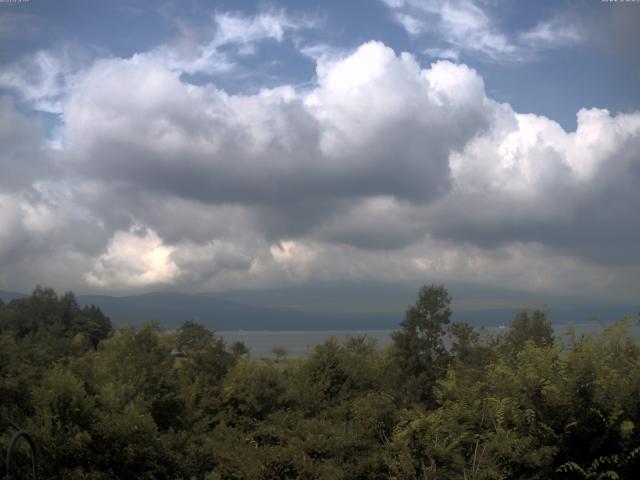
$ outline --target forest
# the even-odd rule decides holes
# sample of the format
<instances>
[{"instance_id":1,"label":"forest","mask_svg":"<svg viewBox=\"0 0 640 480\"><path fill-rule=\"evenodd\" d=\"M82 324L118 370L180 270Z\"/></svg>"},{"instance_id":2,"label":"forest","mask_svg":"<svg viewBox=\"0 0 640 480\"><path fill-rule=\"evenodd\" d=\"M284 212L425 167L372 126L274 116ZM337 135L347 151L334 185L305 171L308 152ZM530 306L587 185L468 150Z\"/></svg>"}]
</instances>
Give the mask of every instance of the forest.
<instances>
[{"instance_id":1,"label":"forest","mask_svg":"<svg viewBox=\"0 0 640 480\"><path fill-rule=\"evenodd\" d=\"M175 331L163 330L158 323L114 329L108 317L95 307L80 307L73 293L59 295L51 289L37 287L29 297L0 304L0 440L2 460L11 436L20 429L29 432L37 443L40 479L90 480L115 479L269 479L632 479L640 472L640 344L628 331L637 318L627 317L602 329L601 333L579 335L574 331L555 332L544 310L521 311L501 334L491 336L468 323L450 322L452 299L444 286L426 285L419 291L414 305L408 308L390 347L381 350L367 336L352 336L342 343L332 338L299 358L287 358L284 351L274 358L254 358L242 343L230 344L202 325L187 320ZM23 446L13 460L14 478L30 478L28 449ZM0 478L6 475L4 462L0 468Z\"/></svg>"}]
</instances>

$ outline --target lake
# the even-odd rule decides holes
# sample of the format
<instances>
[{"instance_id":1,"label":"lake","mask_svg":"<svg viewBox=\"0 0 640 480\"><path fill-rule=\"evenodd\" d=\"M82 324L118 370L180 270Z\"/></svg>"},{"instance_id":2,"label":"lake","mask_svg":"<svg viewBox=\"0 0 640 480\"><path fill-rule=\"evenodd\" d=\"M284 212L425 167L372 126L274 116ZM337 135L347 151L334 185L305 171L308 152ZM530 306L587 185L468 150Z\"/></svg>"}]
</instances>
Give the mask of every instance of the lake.
<instances>
[{"instance_id":1,"label":"lake","mask_svg":"<svg viewBox=\"0 0 640 480\"><path fill-rule=\"evenodd\" d=\"M359 336L364 335L375 340L379 348L384 348L391 343L390 335L394 330L360 330L356 331L334 330L326 330L322 331L220 331L216 332L229 343L237 341L243 341L249 349L252 357L273 357L271 350L274 346L286 347L289 357L298 357L309 353L315 346L323 343L332 337L336 338L341 341L350 336ZM598 333L610 324L603 325L596 322L570 324L568 323L554 324L556 335L562 334L570 325L574 326L578 334ZM494 335L506 330L504 327L479 327L485 335ZM635 323L630 331L633 336L640 339L640 327Z\"/></svg>"}]
</instances>

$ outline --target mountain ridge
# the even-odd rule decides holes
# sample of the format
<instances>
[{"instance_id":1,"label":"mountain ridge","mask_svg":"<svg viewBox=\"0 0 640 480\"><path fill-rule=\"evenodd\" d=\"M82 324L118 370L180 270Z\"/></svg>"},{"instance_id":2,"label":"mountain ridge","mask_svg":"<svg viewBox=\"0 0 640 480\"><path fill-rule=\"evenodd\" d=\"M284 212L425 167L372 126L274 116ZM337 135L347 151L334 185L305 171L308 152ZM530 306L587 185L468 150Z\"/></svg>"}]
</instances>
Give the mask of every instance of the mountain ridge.
<instances>
[{"instance_id":1,"label":"mountain ridge","mask_svg":"<svg viewBox=\"0 0 640 480\"><path fill-rule=\"evenodd\" d=\"M96 294L84 294L75 296L81 306L96 305L111 319L114 326L139 325L149 321L158 320L166 328L177 328L184 320L193 320L219 331L233 331L242 330L263 331L374 330L397 329L407 306L411 303L409 294L399 290L398 299L393 294L380 300L388 303L367 302L365 297L356 297L353 303L348 303L348 293L339 298L332 296L331 290L322 294L311 291L306 297L296 290L274 292L273 299L269 298L269 292L256 291L208 293L152 292L123 296ZM526 302L521 299L503 300L467 299L453 304L453 321L466 321L475 325L495 326L508 324L519 310L545 307L537 298ZM631 314L636 314L640 309L636 304L624 304L589 302L578 303L574 302L558 302L548 305L548 316L553 323L584 322L590 318L597 317L606 322ZM18 292L0 291L0 298L6 303L14 299L27 296ZM297 299L299 304L292 303Z\"/></svg>"}]
</instances>

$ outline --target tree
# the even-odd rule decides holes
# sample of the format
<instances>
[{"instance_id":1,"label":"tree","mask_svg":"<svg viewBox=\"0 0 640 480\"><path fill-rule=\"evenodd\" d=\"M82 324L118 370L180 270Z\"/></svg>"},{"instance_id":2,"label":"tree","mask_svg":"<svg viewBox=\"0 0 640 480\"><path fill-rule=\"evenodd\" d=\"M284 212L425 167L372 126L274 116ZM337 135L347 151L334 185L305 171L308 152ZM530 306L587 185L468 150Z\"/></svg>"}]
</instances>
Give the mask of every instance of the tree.
<instances>
[{"instance_id":1,"label":"tree","mask_svg":"<svg viewBox=\"0 0 640 480\"><path fill-rule=\"evenodd\" d=\"M185 365L186 369L194 376L200 376L204 381L205 377L208 383L215 383L222 378L238 359L238 355L228 352L224 340L216 335L205 326L194 321L184 321L181 326L176 341L176 349L190 360Z\"/></svg>"},{"instance_id":2,"label":"tree","mask_svg":"<svg viewBox=\"0 0 640 480\"><path fill-rule=\"evenodd\" d=\"M2 329L11 330L17 338L22 338L35 335L53 337L60 339L70 339L79 334L87 337L94 348L112 332L111 320L97 307L92 305L81 309L73 292L68 292L59 297L52 288L36 287L31 296L14 300L4 307L0 316L0 324L3 324Z\"/></svg>"},{"instance_id":3,"label":"tree","mask_svg":"<svg viewBox=\"0 0 640 480\"><path fill-rule=\"evenodd\" d=\"M543 347L552 345L554 340L553 327L551 323L546 317L546 313L542 310L536 309L530 314L525 310L518 313L512 322L511 327L505 338L507 347L513 354L517 354L524 346L527 342L531 341L537 346Z\"/></svg>"},{"instance_id":4,"label":"tree","mask_svg":"<svg viewBox=\"0 0 640 480\"><path fill-rule=\"evenodd\" d=\"M95 349L100 341L106 339L112 330L111 320L97 307L93 305L79 309L73 319L72 328L72 332L86 335L94 348Z\"/></svg>"},{"instance_id":5,"label":"tree","mask_svg":"<svg viewBox=\"0 0 640 480\"><path fill-rule=\"evenodd\" d=\"M443 342L444 326L449 323L452 312L450 305L452 299L444 286L429 285L421 287L415 305L408 308L405 314L405 318L401 323L401 330L392 334L395 357L406 377L407 382L408 394L417 400L432 401L431 390L436 380L444 375L447 362L447 353Z\"/></svg>"},{"instance_id":6,"label":"tree","mask_svg":"<svg viewBox=\"0 0 640 480\"><path fill-rule=\"evenodd\" d=\"M491 349L483 340L479 331L467 322L454 322L448 327L448 332L451 343L450 350L452 355L457 361L467 365L476 369L483 368L493 357Z\"/></svg>"},{"instance_id":7,"label":"tree","mask_svg":"<svg viewBox=\"0 0 640 480\"><path fill-rule=\"evenodd\" d=\"M214 339L214 335L208 328L203 325L191 320L189 320L182 323L176 343L176 348L181 352L187 355L191 353L201 351L210 346Z\"/></svg>"},{"instance_id":8,"label":"tree","mask_svg":"<svg viewBox=\"0 0 640 480\"><path fill-rule=\"evenodd\" d=\"M243 341L236 341L231 344L230 348L230 352L231 352L233 356L237 358L250 355L250 350Z\"/></svg>"},{"instance_id":9,"label":"tree","mask_svg":"<svg viewBox=\"0 0 640 480\"><path fill-rule=\"evenodd\" d=\"M276 362L280 362L279 361L284 359L288 356L289 352L287 348L284 346L277 345L272 347L271 352L276 358Z\"/></svg>"}]
</instances>

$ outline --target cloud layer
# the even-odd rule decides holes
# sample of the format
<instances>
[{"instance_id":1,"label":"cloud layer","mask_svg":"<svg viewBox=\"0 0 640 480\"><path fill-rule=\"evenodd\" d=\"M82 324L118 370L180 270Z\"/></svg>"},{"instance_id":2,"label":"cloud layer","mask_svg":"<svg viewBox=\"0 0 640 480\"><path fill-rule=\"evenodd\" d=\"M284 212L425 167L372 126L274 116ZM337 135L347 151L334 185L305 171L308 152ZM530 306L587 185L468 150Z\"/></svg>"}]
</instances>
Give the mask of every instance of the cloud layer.
<instances>
[{"instance_id":1,"label":"cloud layer","mask_svg":"<svg viewBox=\"0 0 640 480\"><path fill-rule=\"evenodd\" d=\"M640 113L614 115L605 110L583 109L577 113L578 129L571 133L549 118L514 111L511 106L488 98L482 77L468 66L443 60L424 67L410 53L397 53L380 42L367 42L347 54L318 56L314 85L302 89L288 84L250 94L232 94L209 82L190 83L185 75L206 69L218 60L214 53L225 44L247 54L262 39L280 40L301 26L281 13L266 17L218 16L215 38L192 51L194 56L174 56L176 46L158 48L126 58L99 58L73 76L59 95L60 126L55 150L38 122L25 117L7 97L0 100L0 165L5 173L0 182L0 286L27 288L36 283L110 291L167 287L195 290L269 286L303 282L379 280L409 282L462 280L541 291L592 292L628 297L640 293L629 279L640 272L639 242ZM477 48L509 50L509 45L470 4L469 11L438 13L445 24L447 15L463 15L469 27L454 38L475 38L472 30L486 32L473 43ZM548 42L543 25L529 35L532 40ZM390 2L402 9L412 2ZM44 97L33 94L34 104Z\"/></svg>"}]
</instances>

